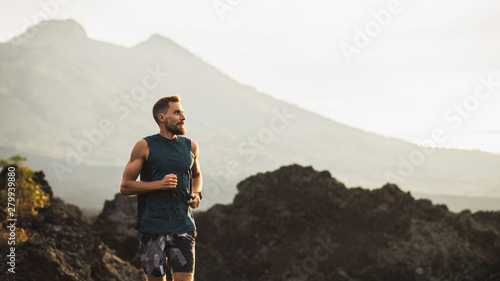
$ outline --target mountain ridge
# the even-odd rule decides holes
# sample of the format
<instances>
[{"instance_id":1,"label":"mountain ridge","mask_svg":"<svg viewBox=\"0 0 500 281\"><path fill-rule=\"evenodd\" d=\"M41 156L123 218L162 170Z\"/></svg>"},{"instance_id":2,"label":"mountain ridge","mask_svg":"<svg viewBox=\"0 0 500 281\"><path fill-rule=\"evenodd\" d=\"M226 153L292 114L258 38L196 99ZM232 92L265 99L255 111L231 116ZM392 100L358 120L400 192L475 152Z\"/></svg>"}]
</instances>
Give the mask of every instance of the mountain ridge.
<instances>
[{"instance_id":1,"label":"mountain ridge","mask_svg":"<svg viewBox=\"0 0 500 281\"><path fill-rule=\"evenodd\" d=\"M285 164L296 163L333 171L351 186L377 187L387 182L386 174L391 173L401 178L396 183L405 189L417 192L432 193L500 197L500 157L484 153L434 149L431 156L424 155L424 163L412 166L409 175L401 176L400 169L413 153L422 153L422 148L412 144L352 128L272 97L237 82L171 40L155 35L131 48L117 46L78 35L82 40L77 43L57 35L57 28L51 31L51 23L38 36L46 36L43 49L27 42L18 55L10 57L0 53L0 95L5 99L0 106L1 126L0 145L49 156L58 160L46 165L58 165L71 171L51 180L62 196L83 197L85 201L70 201L70 203L98 206L106 198L111 198L117 190L121 173L116 167L124 166L136 141L158 131L151 115L151 107L158 98L170 94L180 94L186 112L188 136L200 144L200 163L205 176L206 199L213 203L230 202L237 191L233 187L246 176L262 170L272 170ZM82 165L111 167L94 184L96 191L90 194L66 184L69 178L80 178L82 187L95 176ZM74 28L75 21L60 21L58 25L71 25L68 29ZM68 161L72 156L81 158L81 164ZM111 124L107 134L101 129L101 124ZM230 167L239 167L234 172Z\"/></svg>"}]
</instances>

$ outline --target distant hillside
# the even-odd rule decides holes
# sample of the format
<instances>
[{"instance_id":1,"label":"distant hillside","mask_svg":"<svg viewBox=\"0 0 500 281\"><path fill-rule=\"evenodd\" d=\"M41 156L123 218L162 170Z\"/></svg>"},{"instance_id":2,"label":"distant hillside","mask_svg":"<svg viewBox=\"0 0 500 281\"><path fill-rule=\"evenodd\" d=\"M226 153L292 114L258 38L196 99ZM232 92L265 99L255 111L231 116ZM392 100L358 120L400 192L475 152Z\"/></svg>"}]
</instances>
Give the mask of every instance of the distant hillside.
<instances>
[{"instance_id":1,"label":"distant hillside","mask_svg":"<svg viewBox=\"0 0 500 281\"><path fill-rule=\"evenodd\" d=\"M243 178L258 171L275 169L285 164L298 163L332 171L350 186L378 187L389 181L397 183L406 190L427 194L490 197L500 198L500 156L474 151L442 150L423 150L414 145L351 128L271 97L248 86L240 84L169 39L156 35L131 49L89 39L80 25L72 20L60 21L49 21L28 31L32 36L14 50L9 43L0 44L0 125L2 129L0 136L0 157L8 157L12 150L23 155L28 153L50 159L43 168L59 194L70 202L85 207L98 207L118 190L122 170L136 141L159 130L151 117L151 107L158 98L170 94L180 94L187 118L188 137L199 142L207 205L230 202L236 193L235 186Z\"/></svg>"},{"instance_id":2,"label":"distant hillside","mask_svg":"<svg viewBox=\"0 0 500 281\"><path fill-rule=\"evenodd\" d=\"M427 199L416 200L408 193L402 192L397 186L389 184L372 191L360 188L347 188L326 171L318 172L309 167L291 165L272 172L255 174L238 184L238 193L231 204L214 206L204 212L195 212L195 218L198 229L196 270L197 280L239 280L246 281L289 280L348 281L352 280L375 281L402 281L457 280L500 281L500 212L463 212L456 214L449 212L445 205L434 205ZM135 199L117 194L113 200L107 201L103 210L92 227L100 232L100 237L124 259L136 262L137 245L129 243L138 234L133 230L136 208Z\"/></svg>"}]
</instances>

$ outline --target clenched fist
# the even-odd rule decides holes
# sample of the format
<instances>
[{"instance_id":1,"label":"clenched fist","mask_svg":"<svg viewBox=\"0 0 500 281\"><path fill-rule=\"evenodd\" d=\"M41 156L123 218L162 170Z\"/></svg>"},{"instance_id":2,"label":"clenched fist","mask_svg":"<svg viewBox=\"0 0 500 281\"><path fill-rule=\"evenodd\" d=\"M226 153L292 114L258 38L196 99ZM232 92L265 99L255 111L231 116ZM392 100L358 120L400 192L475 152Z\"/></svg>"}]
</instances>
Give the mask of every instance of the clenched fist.
<instances>
[{"instance_id":1,"label":"clenched fist","mask_svg":"<svg viewBox=\"0 0 500 281\"><path fill-rule=\"evenodd\" d=\"M174 174L166 174L163 179L159 181L159 189L164 190L172 189L176 188L177 184L177 176Z\"/></svg>"},{"instance_id":2,"label":"clenched fist","mask_svg":"<svg viewBox=\"0 0 500 281\"><path fill-rule=\"evenodd\" d=\"M197 193L191 193L190 198L190 199L187 203L190 207L194 209L199 207L200 203L200 195Z\"/></svg>"}]
</instances>

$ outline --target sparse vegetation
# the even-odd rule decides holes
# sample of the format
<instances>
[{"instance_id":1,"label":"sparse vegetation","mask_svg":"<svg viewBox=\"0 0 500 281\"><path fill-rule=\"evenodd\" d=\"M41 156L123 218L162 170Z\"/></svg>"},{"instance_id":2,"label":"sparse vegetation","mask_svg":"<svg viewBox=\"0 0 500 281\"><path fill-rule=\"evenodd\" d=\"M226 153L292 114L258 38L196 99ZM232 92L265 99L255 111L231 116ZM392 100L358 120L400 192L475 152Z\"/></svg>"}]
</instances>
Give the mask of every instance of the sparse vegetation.
<instances>
[{"instance_id":1,"label":"sparse vegetation","mask_svg":"<svg viewBox=\"0 0 500 281\"><path fill-rule=\"evenodd\" d=\"M42 186L33 179L34 172L28 167L23 164L27 159L19 155L15 155L7 159L0 159L0 166L3 167L0 194L0 208L2 224L2 228L0 232L0 240L5 241L10 236L10 231L7 227L8 223L7 218L13 218L17 219L16 228L16 239L18 243L23 243L28 239L29 235L22 227L24 222L37 215L39 210L49 205L50 195L43 191ZM11 172L14 179L12 186L7 184L8 167L15 167L15 171ZM9 200L13 200L16 205L9 205Z\"/></svg>"},{"instance_id":2,"label":"sparse vegetation","mask_svg":"<svg viewBox=\"0 0 500 281\"><path fill-rule=\"evenodd\" d=\"M4 167L12 165L19 166L24 163L27 159L27 158L20 155L15 155L13 156L12 156L8 159L1 159L0 157L0 167Z\"/></svg>"}]
</instances>

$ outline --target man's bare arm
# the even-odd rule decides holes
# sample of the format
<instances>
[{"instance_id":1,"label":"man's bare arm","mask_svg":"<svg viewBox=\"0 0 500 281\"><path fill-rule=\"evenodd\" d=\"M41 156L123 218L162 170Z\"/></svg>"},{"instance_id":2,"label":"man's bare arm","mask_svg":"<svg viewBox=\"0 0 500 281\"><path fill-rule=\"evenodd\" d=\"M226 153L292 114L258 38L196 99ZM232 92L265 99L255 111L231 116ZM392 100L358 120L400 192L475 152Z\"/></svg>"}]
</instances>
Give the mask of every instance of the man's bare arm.
<instances>
[{"instance_id":1,"label":"man's bare arm","mask_svg":"<svg viewBox=\"0 0 500 281\"><path fill-rule=\"evenodd\" d=\"M199 153L198 146L196 142L193 141L191 142L192 152L195 158L194 163L191 169L192 181L192 192L191 196L194 196L194 199L188 201L188 205L192 207L192 208L196 208L199 206L200 200L200 193L202 189L202 177L200 168L198 162Z\"/></svg>"},{"instance_id":2,"label":"man's bare arm","mask_svg":"<svg viewBox=\"0 0 500 281\"><path fill-rule=\"evenodd\" d=\"M191 168L192 174L192 181L193 193L197 193L201 192L202 186L202 176L198 161L199 153L198 146L196 142L192 141L192 151L195 157L194 163L192 169Z\"/></svg>"},{"instance_id":3,"label":"man's bare arm","mask_svg":"<svg viewBox=\"0 0 500 281\"><path fill-rule=\"evenodd\" d=\"M157 190L163 189L163 190L175 188L177 184L177 177L172 174L166 175L161 181L148 182L136 181L142 169L142 167L147 158L149 151L148 145L146 140L142 139L136 143L136 144L132 150L131 156L125 167L122 178L122 181L120 185L120 192L124 195L136 195L151 192Z\"/></svg>"}]
</instances>

